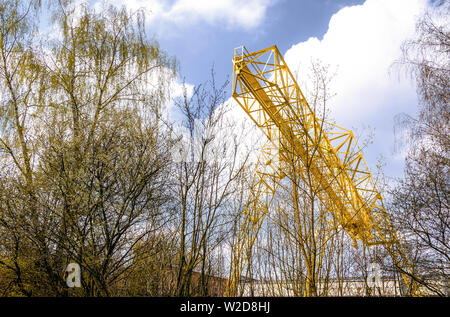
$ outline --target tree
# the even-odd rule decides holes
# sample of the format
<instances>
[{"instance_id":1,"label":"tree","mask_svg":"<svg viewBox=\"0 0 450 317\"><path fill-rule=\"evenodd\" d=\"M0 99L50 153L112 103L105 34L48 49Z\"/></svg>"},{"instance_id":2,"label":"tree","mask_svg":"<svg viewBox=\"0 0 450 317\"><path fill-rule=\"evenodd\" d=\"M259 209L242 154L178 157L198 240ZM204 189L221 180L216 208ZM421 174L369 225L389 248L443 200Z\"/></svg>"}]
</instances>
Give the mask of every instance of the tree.
<instances>
[{"instance_id":1,"label":"tree","mask_svg":"<svg viewBox=\"0 0 450 317\"><path fill-rule=\"evenodd\" d=\"M441 295L447 295L442 287L442 279L448 282L450 270L450 235L449 186L448 180L449 168L450 133L449 88L450 72L448 68L450 61L450 47L449 18L450 6L448 2L437 3L431 11L426 13L417 23L417 35L403 44L403 57L399 62L405 66L415 80L419 99L419 110L416 118L402 113L396 117L397 127L402 128L407 140L404 176L392 190L392 209L398 228L403 231L418 269L419 281L431 292Z\"/></svg>"},{"instance_id":2,"label":"tree","mask_svg":"<svg viewBox=\"0 0 450 317\"><path fill-rule=\"evenodd\" d=\"M298 264L293 266L294 271L289 274L301 273L301 276L291 276L290 280L296 281L293 294L307 296L319 296L319 280L326 275L325 255L331 232L328 224L330 215L326 207L321 201L320 196L324 194L324 189L316 179L313 170L316 158L319 154L320 141L311 144L306 137L301 140L309 159L305 162L296 154L295 149L285 144L283 150L287 152L290 160L289 169L286 173L290 192L283 200L288 202L286 208L279 209L278 223L283 229L287 239L296 250ZM326 67L317 62L311 62L311 77L312 89L308 98L312 111L320 120L321 127L316 127L319 121L314 121L312 130L319 130L323 134L325 129L324 122L329 100L331 96L329 85L331 78ZM325 136L322 134L317 136L317 140L321 140Z\"/></svg>"},{"instance_id":3,"label":"tree","mask_svg":"<svg viewBox=\"0 0 450 317\"><path fill-rule=\"evenodd\" d=\"M39 55L33 45L31 25L18 13L23 6L17 1L9 12L2 4L2 22L12 20L10 29L2 30L2 79L5 83L2 106L2 151L8 155L2 162L1 176L5 181L0 192L2 253L0 265L14 272L14 283L24 295L64 295L81 293L76 290L69 294L64 278L64 269L70 260L80 264L82 272L82 295L111 295L111 287L130 267L134 256L133 247L148 234L157 230L165 223L167 214L162 206L166 199L163 189L167 178L163 176L167 163L166 138L159 129L161 108L167 95L168 81L174 73L175 63L153 42L145 36L143 14L139 11L131 14L113 7L105 7L101 14L82 6L78 12L69 2L60 2L55 18L61 32L60 36L49 42L42 41Z\"/></svg>"},{"instance_id":4,"label":"tree","mask_svg":"<svg viewBox=\"0 0 450 317\"><path fill-rule=\"evenodd\" d=\"M335 233L332 224L333 217L324 202L323 197L325 188L320 183L314 173L315 158L320 155L319 150L323 134L313 137L319 141L311 142L303 131L298 133L302 145L309 158L304 162L296 151L295 142L281 142L279 151L284 155L284 163L283 177L267 213L270 224L265 225L255 245L255 250L250 249L251 254L247 254L250 280L257 279L269 282L269 289L259 290L271 295L320 296L326 287L321 287L330 275L335 251L334 244ZM312 121L310 129L322 133L326 130L324 123L329 99L333 96L330 92L330 85L331 77L326 66L321 65L320 62L312 62L310 83L312 87L308 92L308 98L312 111L320 120ZM263 158L263 164L269 165Z\"/></svg>"},{"instance_id":5,"label":"tree","mask_svg":"<svg viewBox=\"0 0 450 317\"><path fill-rule=\"evenodd\" d=\"M37 22L36 15L40 5L40 1L33 1L25 2L13 0L5 0L0 2L0 155L1 175L2 183L0 191L0 235L1 241L0 266L5 270L5 275L11 278L4 292L29 296L32 292L29 277L38 273L33 262L30 257L35 251L32 246L38 240L32 241L24 238L22 230L38 222L36 199L35 179L33 162L36 156L35 148L36 140L33 136L33 129L30 125L31 114L41 109L40 94L44 79L42 66L39 62L38 54L33 44ZM39 279L34 279L35 284Z\"/></svg>"}]
</instances>

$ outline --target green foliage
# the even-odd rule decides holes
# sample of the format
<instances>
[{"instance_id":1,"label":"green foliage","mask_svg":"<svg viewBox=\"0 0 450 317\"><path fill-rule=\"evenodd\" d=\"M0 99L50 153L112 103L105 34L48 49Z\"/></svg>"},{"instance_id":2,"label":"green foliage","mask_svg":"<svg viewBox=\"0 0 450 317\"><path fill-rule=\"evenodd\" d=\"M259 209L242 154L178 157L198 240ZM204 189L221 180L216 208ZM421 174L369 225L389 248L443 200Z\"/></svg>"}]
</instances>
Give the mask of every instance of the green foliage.
<instances>
[{"instance_id":1,"label":"green foliage","mask_svg":"<svg viewBox=\"0 0 450 317\"><path fill-rule=\"evenodd\" d=\"M164 136L159 130L159 114L168 94L168 85L175 73L176 62L164 53L155 41L149 41L144 33L143 12L130 13L110 6L98 14L86 6L77 12L70 1L60 3L53 20L62 33L51 41L40 41L34 30L37 22L35 13L40 3L32 1L27 5L20 1L9 1L0 2L1 29L0 34L0 124L0 177L3 181L0 185L0 269L3 274L0 284L3 295L59 295L109 295L111 285L129 269L134 257L132 249L145 235L157 229L163 221L161 207L164 197L162 190L165 180L163 173L168 162ZM64 269L71 260L81 264L83 280L82 290L67 290Z\"/></svg>"}]
</instances>

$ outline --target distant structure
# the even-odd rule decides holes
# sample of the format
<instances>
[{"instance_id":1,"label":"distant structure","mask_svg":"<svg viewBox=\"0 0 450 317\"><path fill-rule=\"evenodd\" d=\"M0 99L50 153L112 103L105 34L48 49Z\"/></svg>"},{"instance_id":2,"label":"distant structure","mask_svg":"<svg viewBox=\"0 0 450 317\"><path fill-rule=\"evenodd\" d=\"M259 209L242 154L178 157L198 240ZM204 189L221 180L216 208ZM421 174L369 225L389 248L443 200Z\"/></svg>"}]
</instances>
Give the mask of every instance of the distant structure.
<instances>
[{"instance_id":1,"label":"distant structure","mask_svg":"<svg viewBox=\"0 0 450 317\"><path fill-rule=\"evenodd\" d=\"M381 296L386 297L409 296L410 294L405 284L400 280L382 276L380 286L376 287L369 287L365 280L359 277L355 278L346 278L341 280L335 279L331 279L327 282L322 281L317 284L319 296L339 297L366 296ZM242 285L244 290L243 296L268 297L287 297L298 296L294 291L295 287L294 282L274 282L248 281ZM431 281L445 296L450 296L450 284L448 280L436 279ZM435 296L437 295L424 287L419 287L420 294L424 296Z\"/></svg>"}]
</instances>

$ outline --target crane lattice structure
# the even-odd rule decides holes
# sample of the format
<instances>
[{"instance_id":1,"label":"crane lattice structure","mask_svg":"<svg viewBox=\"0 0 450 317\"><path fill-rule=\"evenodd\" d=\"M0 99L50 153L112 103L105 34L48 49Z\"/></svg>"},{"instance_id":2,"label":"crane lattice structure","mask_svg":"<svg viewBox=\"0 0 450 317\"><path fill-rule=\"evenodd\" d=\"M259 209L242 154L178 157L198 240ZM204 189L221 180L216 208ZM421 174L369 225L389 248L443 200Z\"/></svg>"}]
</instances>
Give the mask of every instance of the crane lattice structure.
<instances>
[{"instance_id":1,"label":"crane lattice structure","mask_svg":"<svg viewBox=\"0 0 450 317\"><path fill-rule=\"evenodd\" d=\"M288 187L283 180L290 171L300 171L301 177L306 177L306 173L302 173L307 165L313 180L313 186L322 190L316 195L335 221L347 232L354 242L361 241L366 245L384 245L397 267L401 268L403 280L413 294L417 293L417 287L412 277L413 269L408 261L407 252L400 241L384 208L382 198L368 169L352 131L344 129L319 119L309 105L276 46L249 53L243 46L234 50L233 97L253 121L264 133L268 140L261 150L250 188L250 193L239 231L238 238L232 252L231 267L226 292L226 296L238 296L238 284L247 278L252 248L277 190L283 189L289 191L294 191L295 181Z\"/></svg>"}]
</instances>

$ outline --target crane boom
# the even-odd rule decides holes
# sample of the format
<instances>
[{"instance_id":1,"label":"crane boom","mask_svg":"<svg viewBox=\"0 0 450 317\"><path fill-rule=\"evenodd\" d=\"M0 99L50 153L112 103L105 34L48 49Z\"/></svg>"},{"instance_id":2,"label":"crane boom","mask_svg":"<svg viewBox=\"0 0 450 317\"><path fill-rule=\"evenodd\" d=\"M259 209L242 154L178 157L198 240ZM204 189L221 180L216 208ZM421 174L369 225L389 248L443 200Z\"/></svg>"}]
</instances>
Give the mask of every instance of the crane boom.
<instances>
[{"instance_id":1,"label":"crane boom","mask_svg":"<svg viewBox=\"0 0 450 317\"><path fill-rule=\"evenodd\" d=\"M266 136L269 142L262 148L250 190L250 195L239 232L238 241L233 250L230 274L226 294L232 296L236 295L238 283L249 268L248 263L252 247L278 187L285 187L283 179L289 171L295 170L301 173L307 167L314 181L309 185L320 189L317 196L332 216L336 220L355 242L359 240L368 245L384 244L397 267L404 268L403 279L414 293L416 288L411 276L413 272L403 247L384 208L382 198L368 169L352 131L344 129L319 119L306 100L295 79L275 45L262 50L250 53L243 47L234 50L233 97Z\"/></svg>"}]
</instances>

